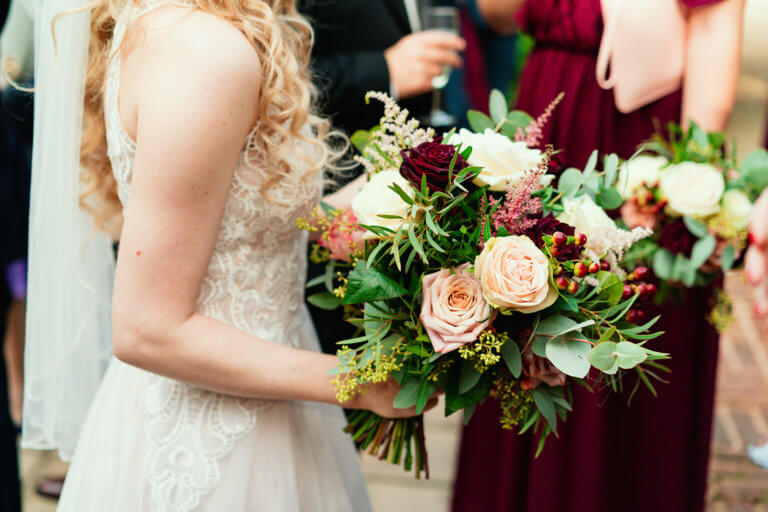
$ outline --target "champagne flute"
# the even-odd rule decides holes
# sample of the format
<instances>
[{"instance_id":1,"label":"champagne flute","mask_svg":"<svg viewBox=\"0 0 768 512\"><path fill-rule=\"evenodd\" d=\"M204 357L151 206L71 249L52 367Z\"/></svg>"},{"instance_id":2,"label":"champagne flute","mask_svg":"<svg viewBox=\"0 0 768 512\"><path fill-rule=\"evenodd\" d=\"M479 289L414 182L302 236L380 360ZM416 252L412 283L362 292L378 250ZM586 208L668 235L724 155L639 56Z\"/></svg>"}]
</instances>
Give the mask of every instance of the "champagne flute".
<instances>
[{"instance_id":1,"label":"champagne flute","mask_svg":"<svg viewBox=\"0 0 768 512\"><path fill-rule=\"evenodd\" d=\"M459 31L459 13L456 7L441 5L433 5L429 3L421 8L421 30L439 30L458 35ZM432 78L432 86L433 90L431 111L426 121L428 125L437 129L453 127L456 123L455 117L441 109L441 91L448 83L451 72L451 66L444 66L442 73Z\"/></svg>"}]
</instances>

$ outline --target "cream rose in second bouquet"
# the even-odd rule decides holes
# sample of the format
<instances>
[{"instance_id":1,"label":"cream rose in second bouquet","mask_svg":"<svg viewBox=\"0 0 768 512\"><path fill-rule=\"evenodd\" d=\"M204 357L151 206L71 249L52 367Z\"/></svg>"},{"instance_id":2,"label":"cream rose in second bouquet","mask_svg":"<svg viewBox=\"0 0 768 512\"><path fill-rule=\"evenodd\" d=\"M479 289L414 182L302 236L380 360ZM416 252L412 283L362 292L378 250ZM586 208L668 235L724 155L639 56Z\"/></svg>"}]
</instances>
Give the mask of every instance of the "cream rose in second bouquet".
<instances>
[{"instance_id":1,"label":"cream rose in second bouquet","mask_svg":"<svg viewBox=\"0 0 768 512\"><path fill-rule=\"evenodd\" d=\"M704 217L717 213L720 209L720 204L725 188L725 181L722 172L712 165L687 161L668 167L660 183L661 194L668 200L668 209L673 213L681 216Z\"/></svg>"},{"instance_id":2,"label":"cream rose in second bouquet","mask_svg":"<svg viewBox=\"0 0 768 512\"><path fill-rule=\"evenodd\" d=\"M412 198L415 194L411 184L395 170L386 170L373 175L370 180L352 200L351 209L359 224L383 227L396 230L405 222L410 206L404 201L402 197L390 188L394 183ZM373 232L366 231L365 238L377 238ZM401 218L385 218L380 215L403 217Z\"/></svg>"},{"instance_id":3,"label":"cream rose in second bouquet","mask_svg":"<svg viewBox=\"0 0 768 512\"><path fill-rule=\"evenodd\" d=\"M420 318L435 351L443 354L456 349L464 344L476 341L481 332L488 327L493 317L493 312L483 296L480 283L476 277L467 271L469 264L465 264L452 271L445 269L423 276L422 305Z\"/></svg>"},{"instance_id":4,"label":"cream rose in second bouquet","mask_svg":"<svg viewBox=\"0 0 768 512\"><path fill-rule=\"evenodd\" d=\"M453 135L446 140L448 144L468 146L472 148L471 154L467 160L470 165L482 168L473 181L478 186L488 186L491 191L505 191L508 185L516 182L528 171L536 169L544 157L541 151L529 148L525 142L514 142L507 137L490 129L486 129L483 133L477 134L462 128L458 133Z\"/></svg>"},{"instance_id":5,"label":"cream rose in second bouquet","mask_svg":"<svg viewBox=\"0 0 768 512\"><path fill-rule=\"evenodd\" d=\"M652 186L656 184L661 178L663 174L663 169L669 162L664 156L639 155L623 164L620 170L617 188L622 197L626 198L630 198L637 189L643 185Z\"/></svg>"},{"instance_id":6,"label":"cream rose in second bouquet","mask_svg":"<svg viewBox=\"0 0 768 512\"><path fill-rule=\"evenodd\" d=\"M722 209L719 215L730 229L738 231L746 229L748 224L753 205L748 196L740 190L736 189L732 189L725 192L722 199Z\"/></svg>"},{"instance_id":7,"label":"cream rose in second bouquet","mask_svg":"<svg viewBox=\"0 0 768 512\"><path fill-rule=\"evenodd\" d=\"M523 313L533 313L544 309L552 305L558 297L558 292L550 282L550 264L545 254L526 236L493 237L486 241L482 251L476 258L474 266L474 273L480 281L484 297L490 304L504 313L515 311Z\"/></svg>"}]
</instances>

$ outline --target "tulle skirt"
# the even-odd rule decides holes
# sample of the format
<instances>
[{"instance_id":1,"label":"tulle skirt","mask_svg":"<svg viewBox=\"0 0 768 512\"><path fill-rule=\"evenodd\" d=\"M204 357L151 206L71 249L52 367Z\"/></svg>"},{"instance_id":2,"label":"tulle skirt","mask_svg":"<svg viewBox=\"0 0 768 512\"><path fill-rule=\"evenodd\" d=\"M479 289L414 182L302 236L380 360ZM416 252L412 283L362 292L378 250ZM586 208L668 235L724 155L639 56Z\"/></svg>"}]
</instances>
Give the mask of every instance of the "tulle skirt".
<instances>
[{"instance_id":1,"label":"tulle skirt","mask_svg":"<svg viewBox=\"0 0 768 512\"><path fill-rule=\"evenodd\" d=\"M271 512L363 512L371 510L357 455L351 440L342 430L345 424L343 412L338 407L308 402L240 400L228 397L229 402L215 410L202 411L213 402L198 399L207 393L167 379L173 384L148 409L145 390L157 385L158 376L125 364L115 359L111 363L85 424L68 474L58 512L244 512L248 511ZM165 436L180 436L175 443L169 443L159 454L152 421L147 422L147 414L156 415L156 422L174 426L163 430ZM317 342L310 324L305 348L315 349ZM169 419L178 416L180 408L185 415L184 430ZM194 390L181 401L174 395L179 389Z\"/></svg>"}]
</instances>

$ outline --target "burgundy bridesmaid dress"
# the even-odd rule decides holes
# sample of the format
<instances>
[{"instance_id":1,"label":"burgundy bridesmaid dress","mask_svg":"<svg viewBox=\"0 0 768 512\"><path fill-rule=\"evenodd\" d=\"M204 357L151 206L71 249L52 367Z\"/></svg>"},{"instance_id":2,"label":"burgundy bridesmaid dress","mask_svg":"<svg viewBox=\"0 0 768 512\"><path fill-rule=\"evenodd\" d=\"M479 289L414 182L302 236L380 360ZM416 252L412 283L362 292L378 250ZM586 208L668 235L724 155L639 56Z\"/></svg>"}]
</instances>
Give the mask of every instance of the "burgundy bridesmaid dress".
<instances>
[{"instance_id":1,"label":"burgundy bridesmaid dress","mask_svg":"<svg viewBox=\"0 0 768 512\"><path fill-rule=\"evenodd\" d=\"M660 328L666 332L652 347L671 353L669 384L657 384L658 399L642 386L628 407L628 393L634 386L634 376L626 376L624 396L601 391L594 394L574 385L574 410L559 430L559 438L550 437L540 457L534 458L537 438L500 429L497 404L490 400L477 409L462 438L452 508L453 512L695 512L703 510L712 425L718 335L705 318L711 307L709 292L701 290L689 293L681 303L664 307ZM521 78L518 107L536 116L562 91L566 94L544 131L544 141L564 150L560 158L566 166L582 167L594 148L603 153L614 152L626 158L660 126L680 118L681 94L677 92L628 115L620 114L614 107L612 92L600 90L595 80L595 64L602 31L602 21L599 0L529 0L519 15L521 26L538 41ZM703 0L689 0L689 5L700 4Z\"/></svg>"}]
</instances>

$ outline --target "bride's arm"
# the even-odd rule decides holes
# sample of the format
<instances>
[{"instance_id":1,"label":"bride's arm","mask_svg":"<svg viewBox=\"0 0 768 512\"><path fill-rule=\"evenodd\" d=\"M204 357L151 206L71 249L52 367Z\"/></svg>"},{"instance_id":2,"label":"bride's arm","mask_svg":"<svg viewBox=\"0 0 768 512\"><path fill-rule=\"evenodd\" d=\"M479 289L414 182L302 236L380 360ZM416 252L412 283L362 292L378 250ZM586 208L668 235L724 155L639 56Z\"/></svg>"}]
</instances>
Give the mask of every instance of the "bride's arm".
<instances>
[{"instance_id":1,"label":"bride's arm","mask_svg":"<svg viewBox=\"0 0 768 512\"><path fill-rule=\"evenodd\" d=\"M328 370L338 363L336 357L291 348L249 335L231 326L195 313L195 305L213 250L239 153L253 122L261 71L251 46L233 29L194 23L195 14L183 23L194 36L151 45L150 51L136 50L126 62L124 71L136 64L140 80L120 99L135 98L137 146L131 196L122 233L113 302L113 330L115 355L123 361L146 370L224 393L248 397L336 402ZM350 406L371 409L386 416L410 416L414 411L392 409L395 386L391 384L373 388Z\"/></svg>"}]
</instances>

